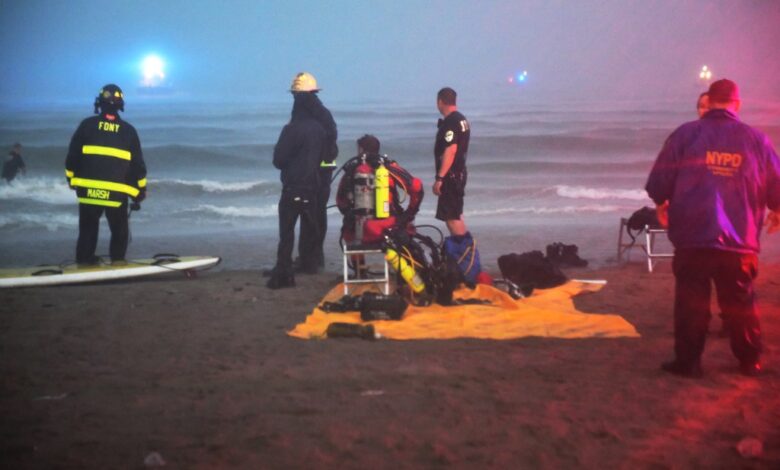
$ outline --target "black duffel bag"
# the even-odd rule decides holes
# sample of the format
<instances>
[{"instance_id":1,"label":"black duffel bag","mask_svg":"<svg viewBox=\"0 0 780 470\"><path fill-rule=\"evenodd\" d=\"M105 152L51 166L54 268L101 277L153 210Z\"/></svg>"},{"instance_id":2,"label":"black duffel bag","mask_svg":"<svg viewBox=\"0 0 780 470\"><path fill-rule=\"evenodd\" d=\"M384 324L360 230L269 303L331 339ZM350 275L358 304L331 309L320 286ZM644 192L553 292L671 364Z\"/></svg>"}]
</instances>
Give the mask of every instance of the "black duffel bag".
<instances>
[{"instance_id":1,"label":"black duffel bag","mask_svg":"<svg viewBox=\"0 0 780 470\"><path fill-rule=\"evenodd\" d=\"M498 263L501 272L504 278L512 282L518 286L531 286L534 288L550 288L563 284L568 280L561 270L543 255L541 251L532 251L520 254L515 253L499 256Z\"/></svg>"}]
</instances>

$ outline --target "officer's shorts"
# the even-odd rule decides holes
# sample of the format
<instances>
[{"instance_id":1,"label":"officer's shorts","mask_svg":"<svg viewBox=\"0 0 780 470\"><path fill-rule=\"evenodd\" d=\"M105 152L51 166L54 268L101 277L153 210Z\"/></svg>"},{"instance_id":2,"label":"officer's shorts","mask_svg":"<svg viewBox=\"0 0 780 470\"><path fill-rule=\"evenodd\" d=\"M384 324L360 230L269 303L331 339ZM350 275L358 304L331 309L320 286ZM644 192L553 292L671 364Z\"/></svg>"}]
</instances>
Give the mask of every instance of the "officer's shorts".
<instances>
[{"instance_id":1,"label":"officer's shorts","mask_svg":"<svg viewBox=\"0 0 780 470\"><path fill-rule=\"evenodd\" d=\"M465 188L465 175L459 179L446 178L443 182L437 205L436 219L443 221L460 219L463 212Z\"/></svg>"}]
</instances>

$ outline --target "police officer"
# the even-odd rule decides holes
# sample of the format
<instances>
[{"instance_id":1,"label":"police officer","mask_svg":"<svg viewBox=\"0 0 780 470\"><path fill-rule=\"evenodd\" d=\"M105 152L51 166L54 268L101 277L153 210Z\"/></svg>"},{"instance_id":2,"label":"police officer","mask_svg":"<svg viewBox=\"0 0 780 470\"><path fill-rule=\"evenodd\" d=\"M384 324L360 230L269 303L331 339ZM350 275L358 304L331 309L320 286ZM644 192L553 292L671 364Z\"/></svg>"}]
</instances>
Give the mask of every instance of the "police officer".
<instances>
[{"instance_id":1,"label":"police officer","mask_svg":"<svg viewBox=\"0 0 780 470\"><path fill-rule=\"evenodd\" d=\"M315 77L309 73L303 72L295 75L291 88L291 92L296 95L300 95L296 103L309 110L314 119L318 121L325 131L326 137L322 152L319 170L319 184L317 193L316 214L316 226L312 225L305 219L301 221L301 229L299 243L299 257L296 261L295 268L298 272L314 273L324 266L324 242L326 235L328 222L327 217L327 210L331 189L331 181L338 154L338 147L337 143L338 135L337 126L331 113L324 105L318 97L319 89ZM301 257L301 253L306 251L307 247L316 247L315 263L307 263L305 259Z\"/></svg>"},{"instance_id":2,"label":"police officer","mask_svg":"<svg viewBox=\"0 0 780 470\"><path fill-rule=\"evenodd\" d=\"M71 140L64 170L70 187L76 191L79 204L79 234L76 251L76 262L83 265L97 264L100 260L95 256L100 218L104 211L111 231L110 254L112 264L124 264L128 242L128 196L138 205L146 196L146 168L138 135L134 127L119 117L119 111L124 111L123 92L117 85L109 84L101 89L94 103L96 116L84 119L75 132Z\"/></svg>"},{"instance_id":3,"label":"police officer","mask_svg":"<svg viewBox=\"0 0 780 470\"><path fill-rule=\"evenodd\" d=\"M718 302L728 326L732 351L738 360L740 373L752 377L761 372L760 356L762 351L761 330L755 303L753 281L757 274L759 239L767 206L772 212L767 219L770 233L780 224L776 211L780 210L780 160L766 135L740 121L737 114L741 104L738 87L734 82L724 79L713 83L708 90L709 110L700 119L684 124L672 133L665 143L649 176L645 190L658 206L659 222L668 227L670 240L675 248L673 267L675 282L674 318L675 359L661 365L664 371L688 377L702 376L701 362L710 316L711 281L715 284Z\"/></svg>"},{"instance_id":4,"label":"police officer","mask_svg":"<svg viewBox=\"0 0 780 470\"><path fill-rule=\"evenodd\" d=\"M295 286L292 258L297 220L301 218L301 245L299 249L301 269L308 271L316 271L321 252L318 247L320 230L318 220L318 193L320 189L320 167L327 138L326 131L317 118L316 106L311 105L315 98L316 82L310 74L298 74L294 80L291 89L294 101L291 119L281 132L274 150L273 165L281 171L280 177L283 187L278 207L279 217L279 241L276 264L271 272L267 287L273 289ZM304 232L309 234L304 238Z\"/></svg>"},{"instance_id":5,"label":"police officer","mask_svg":"<svg viewBox=\"0 0 780 470\"><path fill-rule=\"evenodd\" d=\"M437 207L436 218L445 222L452 236L464 236L467 232L463 216L464 196L467 177L466 160L470 137L470 126L465 116L458 111L456 100L458 95L452 88L444 87L437 93L437 107L443 118L439 120L434 150L436 175L432 190L435 195L439 196Z\"/></svg>"}]
</instances>

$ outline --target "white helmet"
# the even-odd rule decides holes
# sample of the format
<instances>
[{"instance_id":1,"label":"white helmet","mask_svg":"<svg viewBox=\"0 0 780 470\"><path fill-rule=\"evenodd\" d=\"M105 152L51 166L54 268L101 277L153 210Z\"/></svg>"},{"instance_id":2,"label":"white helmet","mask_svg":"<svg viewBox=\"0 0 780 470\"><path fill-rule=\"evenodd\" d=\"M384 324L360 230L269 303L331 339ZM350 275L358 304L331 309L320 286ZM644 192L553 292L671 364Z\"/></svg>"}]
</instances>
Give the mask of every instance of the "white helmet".
<instances>
[{"instance_id":1,"label":"white helmet","mask_svg":"<svg viewBox=\"0 0 780 470\"><path fill-rule=\"evenodd\" d=\"M316 79L309 73L305 72L301 72L296 75L293 80L290 91L294 93L301 92L315 92L320 91L317 85Z\"/></svg>"}]
</instances>

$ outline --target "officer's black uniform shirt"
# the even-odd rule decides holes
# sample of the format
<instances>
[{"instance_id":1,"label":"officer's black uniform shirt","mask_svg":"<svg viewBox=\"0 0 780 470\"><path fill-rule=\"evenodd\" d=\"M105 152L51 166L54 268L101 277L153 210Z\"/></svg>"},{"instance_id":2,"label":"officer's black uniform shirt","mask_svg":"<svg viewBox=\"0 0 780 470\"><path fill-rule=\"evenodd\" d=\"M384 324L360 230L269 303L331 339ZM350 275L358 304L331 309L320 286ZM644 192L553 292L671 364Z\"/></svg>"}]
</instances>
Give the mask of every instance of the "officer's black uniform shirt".
<instances>
[{"instance_id":1,"label":"officer's black uniform shirt","mask_svg":"<svg viewBox=\"0 0 780 470\"><path fill-rule=\"evenodd\" d=\"M436 172L440 170L442 162L442 157L446 148L453 144L457 144L457 151L452 165L449 172L455 175L462 174L466 168L466 159L470 137L470 126L464 115L457 111L454 111L440 121L435 143L434 153L436 161Z\"/></svg>"}]
</instances>

